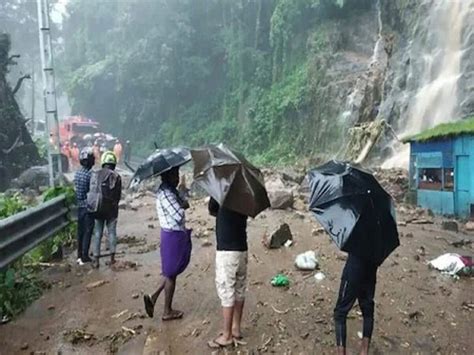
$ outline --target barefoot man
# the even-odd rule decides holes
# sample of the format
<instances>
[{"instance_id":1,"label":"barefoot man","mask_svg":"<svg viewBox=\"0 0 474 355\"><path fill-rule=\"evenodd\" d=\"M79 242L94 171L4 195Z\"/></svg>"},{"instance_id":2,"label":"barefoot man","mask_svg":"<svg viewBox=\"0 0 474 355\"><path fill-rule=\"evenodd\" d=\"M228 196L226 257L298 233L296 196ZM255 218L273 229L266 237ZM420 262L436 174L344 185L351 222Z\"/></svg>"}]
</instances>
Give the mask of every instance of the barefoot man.
<instances>
[{"instance_id":1,"label":"barefoot man","mask_svg":"<svg viewBox=\"0 0 474 355\"><path fill-rule=\"evenodd\" d=\"M241 214L219 205L212 197L208 205L210 214L216 217L216 234L217 240L216 263L216 286L218 295L221 301L223 316L223 329L220 335L215 339L207 343L212 348L220 348L230 346L242 339L241 330L241 322L244 305L247 279L247 234L246 230L247 224L247 216Z\"/></svg>"},{"instance_id":2,"label":"barefoot man","mask_svg":"<svg viewBox=\"0 0 474 355\"><path fill-rule=\"evenodd\" d=\"M163 321L178 319L183 318L183 312L178 310L173 310L172 305L177 276L183 272L189 264L192 246L191 241L191 230L186 229L185 224L185 209L189 208L189 204L178 193L177 188L179 181L179 168L176 167L161 174L162 182L158 190L156 206L161 229L161 237L160 250L162 269L162 278L156 291L153 295L144 295L145 310L149 317L153 317L154 311L154 307L159 296L164 289L165 293L164 310L162 317Z\"/></svg>"}]
</instances>

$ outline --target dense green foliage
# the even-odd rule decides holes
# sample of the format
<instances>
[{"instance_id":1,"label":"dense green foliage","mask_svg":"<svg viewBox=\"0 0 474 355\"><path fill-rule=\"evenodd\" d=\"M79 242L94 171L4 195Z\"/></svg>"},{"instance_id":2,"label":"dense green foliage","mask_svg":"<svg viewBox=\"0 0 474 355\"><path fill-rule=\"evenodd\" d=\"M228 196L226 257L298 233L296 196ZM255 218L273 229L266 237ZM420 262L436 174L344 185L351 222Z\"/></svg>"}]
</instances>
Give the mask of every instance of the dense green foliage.
<instances>
[{"instance_id":1,"label":"dense green foliage","mask_svg":"<svg viewBox=\"0 0 474 355\"><path fill-rule=\"evenodd\" d=\"M64 52L60 59L60 76L65 80L74 113L82 113L100 120L105 129L133 142L135 152L148 152L155 142L160 146L184 144L191 145L223 141L265 162L288 159L301 154L309 155L315 151L331 151L338 147L337 139L342 134L335 123L325 139L320 139L315 132L321 122L336 117L325 117L328 113L332 115L334 110L325 111L324 93L314 88L322 87L327 59L322 61L332 49L325 22L345 17L346 9L353 7L370 6L374 1L310 0L169 0L145 1L138 0L97 2L93 7L88 0L70 0L68 7L69 15L63 26Z\"/></svg>"},{"instance_id":2,"label":"dense green foliage","mask_svg":"<svg viewBox=\"0 0 474 355\"><path fill-rule=\"evenodd\" d=\"M66 198L66 203L68 206L72 206L76 202L75 193L74 187L70 185L65 185L67 186L59 186L50 188L44 192L43 196L42 197L43 202L46 202L52 199L61 195L64 195Z\"/></svg>"},{"instance_id":3,"label":"dense green foliage","mask_svg":"<svg viewBox=\"0 0 474 355\"><path fill-rule=\"evenodd\" d=\"M20 194L16 194L11 197L7 197L1 194L0 195L0 219L2 219L22 211L26 209L27 207L25 203L22 199Z\"/></svg>"},{"instance_id":4,"label":"dense green foliage","mask_svg":"<svg viewBox=\"0 0 474 355\"><path fill-rule=\"evenodd\" d=\"M20 313L34 300L40 296L42 291L42 285L35 274L28 270L22 267L10 268L4 272L0 272L0 320L7 319Z\"/></svg>"},{"instance_id":5,"label":"dense green foliage","mask_svg":"<svg viewBox=\"0 0 474 355\"><path fill-rule=\"evenodd\" d=\"M44 262L49 261L57 255L61 255L62 247L72 246L75 240L77 225L76 223L71 223L65 229L41 243L17 261L6 270L0 272L0 321L3 317L10 318L20 313L34 300L40 296L45 285L39 278L34 266L40 262ZM5 218L31 207L33 202L28 203L18 194L11 197L0 195L0 219ZM67 204L72 205L75 201L75 195L72 187L66 186L48 189L38 200L45 202L62 194L66 195Z\"/></svg>"}]
</instances>

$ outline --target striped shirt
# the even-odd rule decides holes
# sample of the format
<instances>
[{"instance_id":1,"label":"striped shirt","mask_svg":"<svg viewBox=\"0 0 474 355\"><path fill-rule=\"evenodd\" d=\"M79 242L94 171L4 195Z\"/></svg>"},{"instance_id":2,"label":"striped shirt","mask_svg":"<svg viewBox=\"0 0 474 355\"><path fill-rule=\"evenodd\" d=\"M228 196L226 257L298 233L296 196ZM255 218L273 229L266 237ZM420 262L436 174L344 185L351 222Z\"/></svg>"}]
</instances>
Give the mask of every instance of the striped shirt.
<instances>
[{"instance_id":1,"label":"striped shirt","mask_svg":"<svg viewBox=\"0 0 474 355\"><path fill-rule=\"evenodd\" d=\"M156 208L161 228L176 231L185 231L185 210L181 204L181 199L177 196L177 191L167 184L162 183L159 188L157 194Z\"/></svg>"}]
</instances>

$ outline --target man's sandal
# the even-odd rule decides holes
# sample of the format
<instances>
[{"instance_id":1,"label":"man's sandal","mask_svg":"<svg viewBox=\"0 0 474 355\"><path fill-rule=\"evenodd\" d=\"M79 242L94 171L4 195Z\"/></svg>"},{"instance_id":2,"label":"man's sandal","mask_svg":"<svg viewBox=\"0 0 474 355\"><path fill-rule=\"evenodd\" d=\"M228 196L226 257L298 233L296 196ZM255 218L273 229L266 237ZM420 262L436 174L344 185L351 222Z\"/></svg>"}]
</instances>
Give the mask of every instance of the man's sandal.
<instances>
[{"instance_id":1,"label":"man's sandal","mask_svg":"<svg viewBox=\"0 0 474 355\"><path fill-rule=\"evenodd\" d=\"M217 340L218 338L215 339L208 342L208 346L212 349L218 349L225 348L229 347L234 346L234 340L232 340L228 343L219 343Z\"/></svg>"}]
</instances>

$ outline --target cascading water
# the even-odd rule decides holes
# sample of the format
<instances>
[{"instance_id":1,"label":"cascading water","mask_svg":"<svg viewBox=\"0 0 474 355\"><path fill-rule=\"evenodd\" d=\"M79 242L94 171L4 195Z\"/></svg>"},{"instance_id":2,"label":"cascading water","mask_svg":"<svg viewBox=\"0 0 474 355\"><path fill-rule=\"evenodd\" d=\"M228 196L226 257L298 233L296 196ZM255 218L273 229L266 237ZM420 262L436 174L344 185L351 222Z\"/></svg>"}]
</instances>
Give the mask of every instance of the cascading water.
<instances>
[{"instance_id":1,"label":"cascading water","mask_svg":"<svg viewBox=\"0 0 474 355\"><path fill-rule=\"evenodd\" d=\"M424 27L420 32L427 36L413 39L423 41L421 46L422 50L421 57L421 68L418 72L420 76L419 85L413 96L407 97L408 103L407 110L400 121L398 135L402 137L414 134L438 124L452 121L458 119L460 115L458 95L458 82L462 74L461 63L463 53L474 33L474 24L471 20L474 12L474 0L428 0L421 5L431 9L422 25ZM407 145L399 145L394 149L397 153L384 163L384 167L402 166L407 168L409 157L409 149ZM412 67L408 77L416 75ZM420 43L411 47L419 49ZM412 52L411 57L415 56Z\"/></svg>"}]
</instances>

